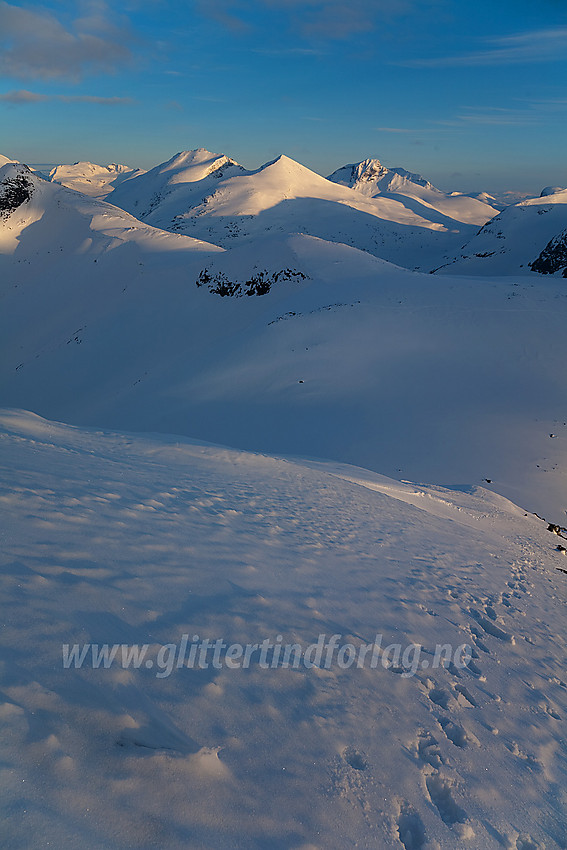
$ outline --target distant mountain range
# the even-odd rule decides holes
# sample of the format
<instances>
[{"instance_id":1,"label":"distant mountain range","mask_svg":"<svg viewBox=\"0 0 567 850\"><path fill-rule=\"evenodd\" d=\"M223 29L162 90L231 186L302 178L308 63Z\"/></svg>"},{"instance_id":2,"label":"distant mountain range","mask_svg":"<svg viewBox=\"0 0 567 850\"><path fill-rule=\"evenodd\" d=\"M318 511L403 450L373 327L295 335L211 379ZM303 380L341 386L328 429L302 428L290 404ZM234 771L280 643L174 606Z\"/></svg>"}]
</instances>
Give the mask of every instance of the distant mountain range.
<instances>
[{"instance_id":1,"label":"distant mountain range","mask_svg":"<svg viewBox=\"0 0 567 850\"><path fill-rule=\"evenodd\" d=\"M362 178L373 172L370 165L352 186L345 184L339 172L326 179L284 155L254 171L248 171L229 157L199 149L177 154L171 160L117 186L111 197L112 203L128 211L140 219L161 228L198 237L226 247L275 233L303 233L353 246L400 265L427 270L474 234L476 228L498 212L487 203L463 196L453 197L440 192L415 175L382 176L379 184ZM366 191L371 184L375 191L371 195ZM426 185L413 181L414 176Z\"/></svg>"},{"instance_id":2,"label":"distant mountain range","mask_svg":"<svg viewBox=\"0 0 567 850\"><path fill-rule=\"evenodd\" d=\"M301 233L350 245L402 266L417 270L473 274L513 274L526 270L561 272L567 222L565 190L547 186L540 197L505 206L489 194L443 193L422 176L400 167L388 168L375 158L340 167L326 179L284 155L254 171L247 170L232 158L200 148L178 154L147 172L120 165L100 166L84 162L52 169L50 179L98 198L106 198L144 222L173 233L188 235L226 248L270 235ZM542 219L545 209L553 214Z\"/></svg>"}]
</instances>

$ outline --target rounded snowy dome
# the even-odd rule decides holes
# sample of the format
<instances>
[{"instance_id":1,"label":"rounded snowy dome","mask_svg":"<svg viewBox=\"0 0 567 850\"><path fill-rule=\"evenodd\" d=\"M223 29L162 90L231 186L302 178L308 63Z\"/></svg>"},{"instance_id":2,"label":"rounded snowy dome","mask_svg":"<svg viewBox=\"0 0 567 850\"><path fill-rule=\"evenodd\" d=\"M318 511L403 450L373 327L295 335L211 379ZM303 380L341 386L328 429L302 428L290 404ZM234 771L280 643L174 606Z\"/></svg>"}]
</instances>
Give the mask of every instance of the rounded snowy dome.
<instances>
[{"instance_id":1,"label":"rounded snowy dome","mask_svg":"<svg viewBox=\"0 0 567 850\"><path fill-rule=\"evenodd\" d=\"M561 187L555 187L549 186L541 190L540 197L543 197L556 194L565 191L565 189Z\"/></svg>"}]
</instances>

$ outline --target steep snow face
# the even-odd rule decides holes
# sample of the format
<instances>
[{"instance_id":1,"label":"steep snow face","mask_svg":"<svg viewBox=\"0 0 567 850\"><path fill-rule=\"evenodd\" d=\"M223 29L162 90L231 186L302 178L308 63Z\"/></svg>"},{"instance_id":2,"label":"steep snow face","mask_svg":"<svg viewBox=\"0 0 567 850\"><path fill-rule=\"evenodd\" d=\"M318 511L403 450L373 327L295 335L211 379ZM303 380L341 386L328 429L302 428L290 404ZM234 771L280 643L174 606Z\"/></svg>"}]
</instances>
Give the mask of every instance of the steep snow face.
<instances>
[{"instance_id":1,"label":"steep snow face","mask_svg":"<svg viewBox=\"0 0 567 850\"><path fill-rule=\"evenodd\" d=\"M442 273L480 275L509 275L544 270L539 264L533 265L552 240L558 239L567 226L567 190L559 190L551 194L527 200L506 208L487 224L447 263L436 270Z\"/></svg>"},{"instance_id":2,"label":"steep snow face","mask_svg":"<svg viewBox=\"0 0 567 850\"><path fill-rule=\"evenodd\" d=\"M246 449L327 458L364 466L394 477L477 485L487 478L498 492L557 522L565 510L567 446L563 400L567 395L567 340L561 307L566 297L564 281L547 276L504 283L492 279L480 282L411 273L352 248L305 236L259 240L224 252L149 228L153 242L140 238L145 229L132 220L132 235L124 234L124 214L102 203L96 226L115 221L116 242L104 230L92 233L89 219L73 224L70 209L63 220L65 234L77 234L72 247L42 220L21 235L15 254L4 257L0 275L3 299L0 314L0 398L6 404L77 424L184 434ZM76 199L71 190L57 189Z\"/></svg>"},{"instance_id":3,"label":"steep snow face","mask_svg":"<svg viewBox=\"0 0 567 850\"><path fill-rule=\"evenodd\" d=\"M168 162L117 188L112 196L112 202L160 228L196 236L226 247L272 233L303 233L351 245L393 262L413 268L430 268L433 260L448 256L473 233L473 224L465 224L418 199L393 194L372 198L351 188L326 179L284 155L254 171L246 171L230 159L200 150L176 155ZM481 205L484 210L481 223L488 218L486 205Z\"/></svg>"},{"instance_id":4,"label":"steep snow face","mask_svg":"<svg viewBox=\"0 0 567 850\"><path fill-rule=\"evenodd\" d=\"M446 194L437 189L422 176L399 167L387 168L376 159L366 159L359 163L345 166L331 174L328 179L337 183L348 186L370 198L391 197L415 210L426 218L428 209L440 212L458 222L481 225L498 213L498 207L492 207L490 196L471 196L458 193Z\"/></svg>"},{"instance_id":5,"label":"steep snow face","mask_svg":"<svg viewBox=\"0 0 567 850\"><path fill-rule=\"evenodd\" d=\"M106 198L123 181L145 173L142 169L134 169L129 166L113 163L107 166L103 166L87 162L78 162L71 165L60 165L51 170L48 177L51 181L73 189L89 196L101 199Z\"/></svg>"},{"instance_id":6,"label":"steep snow face","mask_svg":"<svg viewBox=\"0 0 567 850\"><path fill-rule=\"evenodd\" d=\"M565 848L564 804L567 773L564 749L566 560L544 523L484 489L411 485L354 467L249 454L177 437L145 436L72 428L21 412L0 413L2 540L0 568L3 607L1 715L3 734L1 811L5 847L74 849L301 848L457 848Z\"/></svg>"}]
</instances>

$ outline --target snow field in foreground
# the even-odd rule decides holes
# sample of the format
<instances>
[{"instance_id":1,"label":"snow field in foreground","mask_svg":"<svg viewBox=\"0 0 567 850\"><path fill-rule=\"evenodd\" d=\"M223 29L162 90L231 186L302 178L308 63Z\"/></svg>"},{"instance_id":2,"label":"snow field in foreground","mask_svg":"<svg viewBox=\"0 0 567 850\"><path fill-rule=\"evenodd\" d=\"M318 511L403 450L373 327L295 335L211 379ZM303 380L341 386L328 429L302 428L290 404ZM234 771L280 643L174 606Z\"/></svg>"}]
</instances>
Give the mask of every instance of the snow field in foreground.
<instances>
[{"instance_id":1,"label":"snow field in foreground","mask_svg":"<svg viewBox=\"0 0 567 850\"><path fill-rule=\"evenodd\" d=\"M178 437L146 437L71 428L23 412L5 411L1 416L2 512L3 681L0 714L7 733L0 778L7 847L110 848L287 848L291 850L360 848L558 848L567 846L564 720L567 710L564 625L566 561L545 524L499 496L480 489L407 485L349 465L295 461L227 449ZM184 667L158 679L155 668L63 669L61 644L177 645L183 634L252 645L268 638L308 646L322 634L359 647L381 634L385 644L421 644L426 661L437 644L471 645L473 655L467 669L423 667L407 677L401 667L265 668L254 662L246 669Z\"/></svg>"}]
</instances>

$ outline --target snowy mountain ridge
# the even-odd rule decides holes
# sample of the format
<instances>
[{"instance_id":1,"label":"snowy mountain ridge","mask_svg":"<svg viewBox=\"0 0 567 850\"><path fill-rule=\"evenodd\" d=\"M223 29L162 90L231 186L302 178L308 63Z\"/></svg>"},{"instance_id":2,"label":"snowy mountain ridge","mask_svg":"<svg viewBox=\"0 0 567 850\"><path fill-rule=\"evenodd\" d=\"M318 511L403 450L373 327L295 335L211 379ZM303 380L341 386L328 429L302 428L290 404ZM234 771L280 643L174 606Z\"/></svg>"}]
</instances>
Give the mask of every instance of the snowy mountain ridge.
<instances>
[{"instance_id":1,"label":"snowy mountain ridge","mask_svg":"<svg viewBox=\"0 0 567 850\"><path fill-rule=\"evenodd\" d=\"M429 269L436 259L443 259L475 232L476 228L497 213L490 205L471 199L454 199L416 184L414 196L392 193L371 197L352 188L322 177L284 154L252 171L248 171L228 157L198 149L180 153L148 172L117 187L112 195L111 202L157 227L198 237L225 247L279 232L283 234L304 233L328 240L343 242L398 264ZM405 177L394 175L397 181L408 182Z\"/></svg>"},{"instance_id":2,"label":"snowy mountain ridge","mask_svg":"<svg viewBox=\"0 0 567 850\"><path fill-rule=\"evenodd\" d=\"M142 169L136 169L129 166L113 163L103 166L86 161L80 161L70 165L58 165L50 171L48 176L49 180L95 198L104 199L123 181L144 173Z\"/></svg>"},{"instance_id":3,"label":"snowy mountain ridge","mask_svg":"<svg viewBox=\"0 0 567 850\"><path fill-rule=\"evenodd\" d=\"M28 188L27 195L16 196L17 203L10 203L0 233L0 269L13 253L36 257L43 256L51 263L57 254L63 254L63 263L74 257L104 253L129 243L135 243L143 250L221 250L215 245L206 245L201 241L162 231L139 221L126 212L100 200L44 179L22 164L8 163L0 168L0 197L6 198L11 186L24 182ZM29 237L31 224L35 226L31 241Z\"/></svg>"},{"instance_id":4,"label":"snowy mountain ridge","mask_svg":"<svg viewBox=\"0 0 567 850\"><path fill-rule=\"evenodd\" d=\"M557 260L548 267L556 274L567 267L567 262L561 263L561 249L557 247L562 242L562 235L567 227L567 190L556 188L550 193L546 188L539 197L522 200L516 204L508 206L489 222L446 263L434 270L440 273L475 275L507 275L525 274L531 271L543 273L547 265L538 261L544 251L546 256L554 254Z\"/></svg>"}]
</instances>

